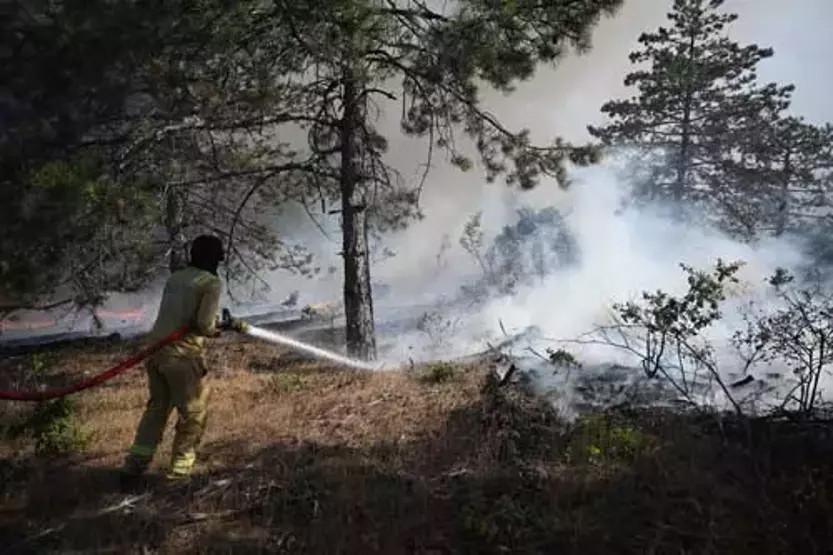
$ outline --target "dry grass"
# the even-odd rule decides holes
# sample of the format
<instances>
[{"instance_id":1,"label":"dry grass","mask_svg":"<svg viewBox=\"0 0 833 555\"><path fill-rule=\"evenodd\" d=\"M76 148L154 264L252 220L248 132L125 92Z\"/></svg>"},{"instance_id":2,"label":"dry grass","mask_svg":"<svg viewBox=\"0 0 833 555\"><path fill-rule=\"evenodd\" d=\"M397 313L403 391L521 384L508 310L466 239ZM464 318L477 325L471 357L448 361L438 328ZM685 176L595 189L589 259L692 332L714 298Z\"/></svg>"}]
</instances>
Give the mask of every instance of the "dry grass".
<instances>
[{"instance_id":1,"label":"dry grass","mask_svg":"<svg viewBox=\"0 0 833 555\"><path fill-rule=\"evenodd\" d=\"M3 552L187 553L823 553L833 544L833 457L825 435L761 425L742 434L742 442L715 430L712 421L659 412L599 415L569 427L560 422L546 406L515 389L498 388L482 368L461 368L435 380L431 368L415 373L365 373L298 361L282 351L261 345L225 343L211 353L213 395L210 419L196 478L188 485L170 486L154 481L138 499L118 493L115 474L145 401L144 379L139 371L79 396L78 418L92 439L82 454L51 462L34 457L26 440L0 443L3 482L0 509L0 544ZM102 348L63 352L50 374L76 376L85 369L101 369L125 352ZM157 463L164 466L168 455L170 433ZM14 418L15 406L5 405L4 419Z\"/></svg>"}]
</instances>

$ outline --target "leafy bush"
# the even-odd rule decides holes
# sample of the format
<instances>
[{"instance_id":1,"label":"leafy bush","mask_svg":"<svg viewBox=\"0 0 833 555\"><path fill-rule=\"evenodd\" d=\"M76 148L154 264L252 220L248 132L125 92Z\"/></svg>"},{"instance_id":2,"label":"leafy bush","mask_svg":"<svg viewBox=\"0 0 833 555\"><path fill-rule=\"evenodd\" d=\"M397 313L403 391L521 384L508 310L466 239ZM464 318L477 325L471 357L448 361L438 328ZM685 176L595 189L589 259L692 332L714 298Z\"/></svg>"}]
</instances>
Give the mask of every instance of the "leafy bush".
<instances>
[{"instance_id":1,"label":"leafy bush","mask_svg":"<svg viewBox=\"0 0 833 555\"><path fill-rule=\"evenodd\" d=\"M735 275L742 264L738 262L728 264L719 259L712 273L696 270L683 264L681 266L687 275L688 289L682 296L673 296L661 291L643 292L641 302L634 301L613 305L616 315L614 325L600 330L607 343L619 347L639 356L644 371L649 378L660 377L668 381L691 405L696 405L693 395L703 377L719 385L737 413L743 412L720 375L713 347L699 337L701 333L721 317L720 304L726 297L725 285L737 282Z\"/></svg>"},{"instance_id":2,"label":"leafy bush","mask_svg":"<svg viewBox=\"0 0 833 555\"><path fill-rule=\"evenodd\" d=\"M422 379L424 383L437 384L444 383L453 380L458 374L458 368L453 364L445 362L439 362L429 365L425 374Z\"/></svg>"},{"instance_id":3,"label":"leafy bush","mask_svg":"<svg viewBox=\"0 0 833 555\"><path fill-rule=\"evenodd\" d=\"M481 213L477 213L467 222L460 240L462 248L474 258L483 273L482 281L473 287L464 288L464 292L475 297L482 296L488 291L494 291L500 294L512 294L519 286L532 284L559 269L576 262L579 254L578 244L561 213L554 206L536 210L524 207L517 212L518 220L512 225L505 226L488 247L484 246L484 235L481 225Z\"/></svg>"},{"instance_id":4,"label":"leafy bush","mask_svg":"<svg viewBox=\"0 0 833 555\"><path fill-rule=\"evenodd\" d=\"M794 277L783 269L778 269L769 281L780 304L779 308L759 311L747 316L747 328L735 334L734 343L748 352L747 360L757 363L780 363L792 371L794 384L783 400L780 409L798 413L802 416L810 416L817 407L820 397L820 380L833 361L833 295L825 292L820 279L808 282L804 285L796 285Z\"/></svg>"},{"instance_id":5,"label":"leafy bush","mask_svg":"<svg viewBox=\"0 0 833 555\"><path fill-rule=\"evenodd\" d=\"M436 311L426 311L420 317L416 325L416 330L424 334L427 338L429 342L428 347L436 351L441 351L444 347L448 347L453 340L456 329L460 321L460 317L448 317Z\"/></svg>"},{"instance_id":6,"label":"leafy bush","mask_svg":"<svg viewBox=\"0 0 833 555\"><path fill-rule=\"evenodd\" d=\"M90 436L79 427L74 418L76 406L72 399L66 397L51 401L38 403L30 415L22 422L12 428L11 433L13 438L25 437L34 440L35 453L40 456L52 458L69 455L83 451L89 444Z\"/></svg>"},{"instance_id":7,"label":"leafy bush","mask_svg":"<svg viewBox=\"0 0 833 555\"><path fill-rule=\"evenodd\" d=\"M576 423L570 435L566 455L570 463L597 465L602 464L629 463L635 459L653 449L656 445L656 439L626 423L618 423L611 417L602 414L582 417Z\"/></svg>"},{"instance_id":8,"label":"leafy bush","mask_svg":"<svg viewBox=\"0 0 833 555\"><path fill-rule=\"evenodd\" d=\"M722 317L720 304L726 299L726 286L737 281L734 276L742 264L738 262L728 264L719 259L711 273L681 265L688 276L688 289L682 296L673 296L661 291L643 293L641 300L614 305L616 314L614 324L599 329L603 343L623 349L638 356L647 377L664 379L693 406L698 406L695 393L716 383L739 415L743 413L742 407L735 399L719 368L714 346L702 337L702 333ZM792 386L783 396L777 409L806 417L814 412L819 403L821 378L833 362L833 295L825 291L820 277L799 284L789 272L779 268L769 280L775 303L762 309L752 302L744 315L745 327L734 332L730 342L738 356L737 365L747 382L753 380L751 373L763 364L792 370Z\"/></svg>"}]
</instances>

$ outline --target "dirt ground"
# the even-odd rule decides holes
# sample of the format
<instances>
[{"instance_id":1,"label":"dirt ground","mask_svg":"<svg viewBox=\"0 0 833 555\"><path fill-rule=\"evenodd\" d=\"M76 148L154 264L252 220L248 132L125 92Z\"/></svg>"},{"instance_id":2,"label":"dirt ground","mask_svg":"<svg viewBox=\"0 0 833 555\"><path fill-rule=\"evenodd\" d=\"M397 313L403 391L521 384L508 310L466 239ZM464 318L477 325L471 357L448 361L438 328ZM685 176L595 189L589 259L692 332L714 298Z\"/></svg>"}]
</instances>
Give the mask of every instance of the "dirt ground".
<instances>
[{"instance_id":1,"label":"dirt ground","mask_svg":"<svg viewBox=\"0 0 833 555\"><path fill-rule=\"evenodd\" d=\"M368 373L302 361L279 349L253 343L224 343L210 351L211 414L195 477L188 484L170 485L159 479L166 467L172 430L168 432L146 491L132 496L119 493L116 474L146 399L143 372L134 370L99 388L79 394L71 419L86 439L76 452L53 457L36 454L32 437L5 437L0 444L0 553L734 553L827 553L833 545L833 453L825 426L797 430L772 423L747 424L742 428L709 417L638 411L594 415L569 424L560 421L546 405L513 387L498 387L485 367L444 365L398 372ZM102 369L131 351L129 345L61 351L38 363L30 357L4 361L2 387L32 385L19 378L38 366L38 383L65 382ZM6 402L0 414L6 432L33 409L28 405Z\"/></svg>"}]
</instances>

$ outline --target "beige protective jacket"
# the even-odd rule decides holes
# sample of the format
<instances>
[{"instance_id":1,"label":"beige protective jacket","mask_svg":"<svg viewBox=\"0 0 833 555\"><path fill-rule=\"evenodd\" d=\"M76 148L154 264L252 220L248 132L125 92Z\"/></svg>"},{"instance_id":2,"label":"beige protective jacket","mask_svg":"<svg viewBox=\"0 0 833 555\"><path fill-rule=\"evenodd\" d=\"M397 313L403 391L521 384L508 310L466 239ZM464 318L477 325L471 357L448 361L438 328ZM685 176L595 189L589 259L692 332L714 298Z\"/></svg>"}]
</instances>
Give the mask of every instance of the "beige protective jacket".
<instances>
[{"instance_id":1,"label":"beige protective jacket","mask_svg":"<svg viewBox=\"0 0 833 555\"><path fill-rule=\"evenodd\" d=\"M187 328L186 337L163 349L164 354L185 357L201 357L204 353L205 337L211 337L217 335L216 320L219 308L221 285L219 278L212 273L189 266L172 274L167 280L156 321L148 337L149 342L157 342L180 328Z\"/></svg>"}]
</instances>

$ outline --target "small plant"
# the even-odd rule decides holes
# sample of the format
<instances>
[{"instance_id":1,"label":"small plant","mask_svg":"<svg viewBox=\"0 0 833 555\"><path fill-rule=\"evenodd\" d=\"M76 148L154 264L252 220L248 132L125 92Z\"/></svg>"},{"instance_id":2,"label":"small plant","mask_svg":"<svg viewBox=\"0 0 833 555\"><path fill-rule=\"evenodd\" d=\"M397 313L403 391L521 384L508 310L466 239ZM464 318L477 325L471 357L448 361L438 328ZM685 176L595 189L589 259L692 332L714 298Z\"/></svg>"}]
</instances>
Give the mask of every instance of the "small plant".
<instances>
[{"instance_id":1,"label":"small plant","mask_svg":"<svg viewBox=\"0 0 833 555\"><path fill-rule=\"evenodd\" d=\"M282 372L270 377L267 384L267 388L270 393L277 395L294 393L303 390L307 383L307 379L301 374L297 372Z\"/></svg>"},{"instance_id":2,"label":"small plant","mask_svg":"<svg viewBox=\"0 0 833 555\"><path fill-rule=\"evenodd\" d=\"M43 375L50 365L50 362L48 358L45 354L36 352L30 355L29 359L30 365L30 372L35 377Z\"/></svg>"},{"instance_id":3,"label":"small plant","mask_svg":"<svg viewBox=\"0 0 833 555\"><path fill-rule=\"evenodd\" d=\"M484 238L484 234L481 223L482 211L479 211L471 216L465 225L463 232L459 240L461 246L478 264L485 277L489 273L482 253Z\"/></svg>"},{"instance_id":4,"label":"small plant","mask_svg":"<svg viewBox=\"0 0 833 555\"><path fill-rule=\"evenodd\" d=\"M726 286L739 280L734 276L743 264L739 262L727 263L718 258L715 268L710 272L696 270L684 264L680 265L687 275L688 289L683 296L674 296L662 291L643 292L641 302L635 301L614 305L615 325L599 329L604 344L621 348L639 357L646 376L650 378L661 377L692 405L697 406L693 394L703 375L711 382L716 382L736 412L742 414L742 409L719 374L713 347L699 335L721 318L720 303L726 299Z\"/></svg>"},{"instance_id":5,"label":"small plant","mask_svg":"<svg viewBox=\"0 0 833 555\"><path fill-rule=\"evenodd\" d=\"M444 383L452 380L458 375L458 370L456 366L450 363L444 362L440 362L429 365L426 373L423 377L423 381L426 383L437 384Z\"/></svg>"},{"instance_id":6,"label":"small plant","mask_svg":"<svg viewBox=\"0 0 833 555\"><path fill-rule=\"evenodd\" d=\"M438 312L424 312L421 316L416 325L416 329L427 336L432 346L437 349L448 344L449 340L453 337L460 320L459 316L454 319L448 318Z\"/></svg>"},{"instance_id":7,"label":"small plant","mask_svg":"<svg viewBox=\"0 0 833 555\"><path fill-rule=\"evenodd\" d=\"M811 416L818 406L821 396L822 376L828 372L833 361L833 296L826 292L820 280L808 285L795 285L793 276L780 267L768 281L782 305L776 309L748 317L747 329L739 331L733 338L737 349L753 353L755 362L779 362L793 372L794 387L785 395L781 408L787 411L793 411L804 417Z\"/></svg>"},{"instance_id":8,"label":"small plant","mask_svg":"<svg viewBox=\"0 0 833 555\"><path fill-rule=\"evenodd\" d=\"M610 417L603 415L594 415L580 418L576 424L567 451L567 455L572 462L589 464L593 465L623 463L629 463L652 449L655 445L655 438L637 429L630 425L617 423Z\"/></svg>"},{"instance_id":9,"label":"small plant","mask_svg":"<svg viewBox=\"0 0 833 555\"><path fill-rule=\"evenodd\" d=\"M64 456L83 451L89 444L90 436L79 427L74 418L74 414L76 407L74 401L68 398L61 398L56 400L37 404L32 412L24 421L13 428L10 435L14 438L21 437L27 437L34 440L35 453L40 456L52 458Z\"/></svg>"},{"instance_id":10,"label":"small plant","mask_svg":"<svg viewBox=\"0 0 833 555\"><path fill-rule=\"evenodd\" d=\"M571 353L563 349L554 350L548 347L546 351L549 360L553 365L562 366L569 368L581 368L582 366L576 357Z\"/></svg>"}]
</instances>

